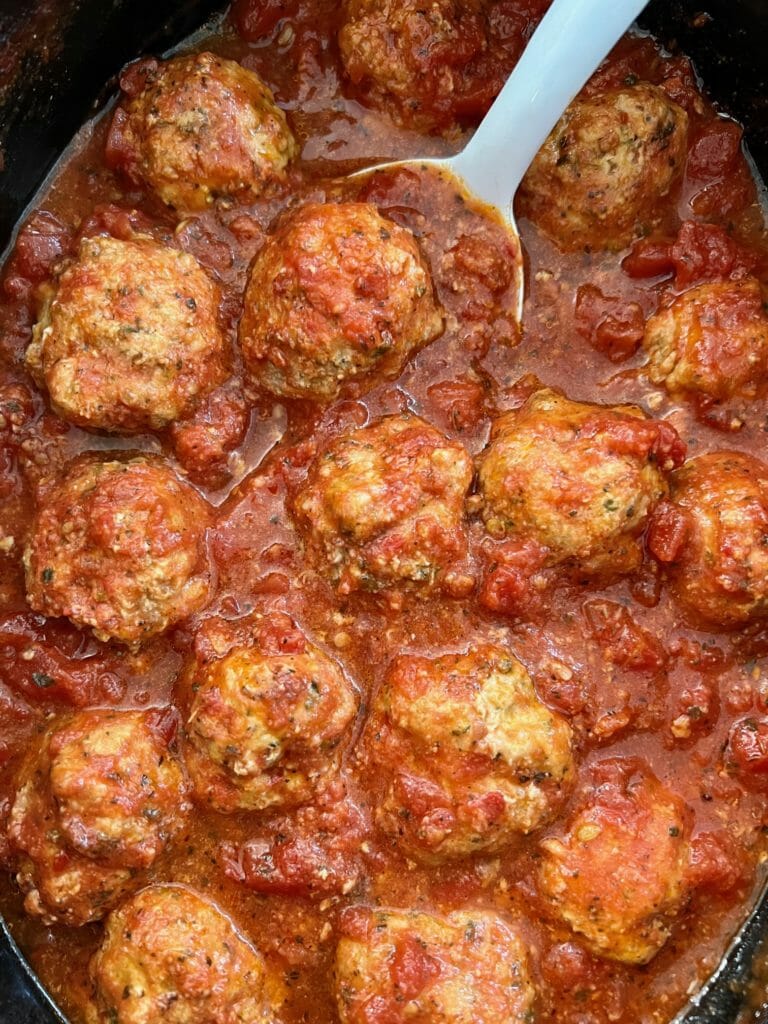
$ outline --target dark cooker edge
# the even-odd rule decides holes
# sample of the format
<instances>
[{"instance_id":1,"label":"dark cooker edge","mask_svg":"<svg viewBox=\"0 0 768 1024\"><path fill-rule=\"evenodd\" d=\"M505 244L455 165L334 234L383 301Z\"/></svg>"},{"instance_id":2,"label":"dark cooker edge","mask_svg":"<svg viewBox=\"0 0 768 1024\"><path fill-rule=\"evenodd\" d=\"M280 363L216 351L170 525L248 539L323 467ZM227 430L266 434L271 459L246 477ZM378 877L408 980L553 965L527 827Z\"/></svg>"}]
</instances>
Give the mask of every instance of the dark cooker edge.
<instances>
[{"instance_id":1,"label":"dark cooker edge","mask_svg":"<svg viewBox=\"0 0 768 1024\"><path fill-rule=\"evenodd\" d=\"M14 226L74 134L113 91L114 78L123 64L141 54L163 52L196 29L223 7L218 0L59 0L0 0L0 252L11 242ZM756 165L768 175L768 64L765 60L765 42L768 37L768 0L652 0L640 23L673 50L678 48L693 58L710 95L747 127L746 140ZM718 972L697 1002L679 1018L680 1024L732 1024L742 1003L741 993L762 938L768 938L768 898L764 897L745 925ZM23 958L0 918L0 1024L67 1024ZM756 1024L768 1024L766 1011L751 1015ZM10 45L15 59L5 60Z\"/></svg>"}]
</instances>

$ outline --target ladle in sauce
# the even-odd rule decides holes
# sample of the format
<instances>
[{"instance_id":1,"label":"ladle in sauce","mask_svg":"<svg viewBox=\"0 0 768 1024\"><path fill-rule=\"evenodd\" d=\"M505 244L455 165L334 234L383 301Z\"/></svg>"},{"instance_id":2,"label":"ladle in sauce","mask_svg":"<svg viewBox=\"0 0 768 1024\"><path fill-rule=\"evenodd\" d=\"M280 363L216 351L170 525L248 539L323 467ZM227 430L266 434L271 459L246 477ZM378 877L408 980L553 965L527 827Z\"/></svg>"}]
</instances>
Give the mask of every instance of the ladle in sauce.
<instances>
[{"instance_id":1,"label":"ladle in sauce","mask_svg":"<svg viewBox=\"0 0 768 1024\"><path fill-rule=\"evenodd\" d=\"M513 210L515 193L534 157L567 106L647 4L648 0L554 0L532 37L511 75L476 131L464 149L453 157L413 159L389 162L360 170L353 177L366 176L381 170L411 166L433 169L438 174L456 179L456 185L489 207L503 222L514 239L516 254L517 321L521 323L524 295L524 280L522 250Z\"/></svg>"}]
</instances>

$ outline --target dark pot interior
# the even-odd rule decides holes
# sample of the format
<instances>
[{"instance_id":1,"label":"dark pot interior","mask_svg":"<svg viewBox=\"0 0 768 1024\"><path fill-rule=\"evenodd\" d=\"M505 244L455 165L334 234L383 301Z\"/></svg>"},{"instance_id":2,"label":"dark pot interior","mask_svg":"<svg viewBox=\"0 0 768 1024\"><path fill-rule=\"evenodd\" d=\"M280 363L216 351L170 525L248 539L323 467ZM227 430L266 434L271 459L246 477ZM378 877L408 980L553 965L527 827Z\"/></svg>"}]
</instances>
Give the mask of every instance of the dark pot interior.
<instances>
[{"instance_id":1,"label":"dark pot interior","mask_svg":"<svg viewBox=\"0 0 768 1024\"><path fill-rule=\"evenodd\" d=\"M11 241L14 226L56 161L84 120L110 98L117 73L124 63L144 53L160 53L174 45L222 9L217 0L65 0L0 0L0 251ZM768 68L763 51L768 30L768 8L764 0L709 0L703 15L699 0L653 0L640 22L672 50L680 49L693 58L711 96L746 127L746 142L758 168L768 175ZM765 898L747 923L713 981L680 1020L686 1024L728 1024L737 1020L761 940L768 936L768 902ZM63 1020L34 977L6 930L0 927L0 1020L5 1024L47 1024ZM746 1010L742 1021L766 1022L768 1016L763 1009Z\"/></svg>"}]
</instances>

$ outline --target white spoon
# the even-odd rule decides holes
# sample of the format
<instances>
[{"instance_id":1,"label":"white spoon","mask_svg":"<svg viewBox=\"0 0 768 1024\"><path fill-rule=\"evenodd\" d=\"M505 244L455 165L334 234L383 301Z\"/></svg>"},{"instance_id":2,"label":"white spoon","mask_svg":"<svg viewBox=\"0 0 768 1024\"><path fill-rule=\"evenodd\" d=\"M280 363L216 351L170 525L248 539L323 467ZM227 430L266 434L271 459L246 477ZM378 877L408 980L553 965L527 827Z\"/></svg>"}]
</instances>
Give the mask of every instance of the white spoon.
<instances>
[{"instance_id":1,"label":"white spoon","mask_svg":"<svg viewBox=\"0 0 768 1024\"><path fill-rule=\"evenodd\" d=\"M380 170L408 166L429 167L458 179L468 193L497 210L517 243L516 279L517 291L516 316L521 322L524 294L522 252L513 210L515 193L534 157L570 102L647 4L648 0L554 0L532 37L511 75L471 139L461 152L450 158L413 158L385 163L359 171L351 177L367 176Z\"/></svg>"}]
</instances>

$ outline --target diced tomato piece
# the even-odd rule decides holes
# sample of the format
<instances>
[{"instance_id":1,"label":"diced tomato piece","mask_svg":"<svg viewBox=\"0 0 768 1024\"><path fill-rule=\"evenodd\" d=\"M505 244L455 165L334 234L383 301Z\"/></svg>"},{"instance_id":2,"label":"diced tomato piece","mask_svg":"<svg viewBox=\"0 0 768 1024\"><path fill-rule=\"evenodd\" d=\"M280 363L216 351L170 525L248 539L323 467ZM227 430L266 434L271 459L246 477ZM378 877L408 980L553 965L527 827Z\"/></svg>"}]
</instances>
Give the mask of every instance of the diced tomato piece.
<instances>
[{"instance_id":1,"label":"diced tomato piece","mask_svg":"<svg viewBox=\"0 0 768 1024\"><path fill-rule=\"evenodd\" d=\"M632 278L649 278L659 276L674 275L674 286L681 291L703 281L742 277L753 272L761 265L761 255L733 240L721 226L685 220L675 239L643 239L637 242L622 263L623 270Z\"/></svg>"},{"instance_id":2,"label":"diced tomato piece","mask_svg":"<svg viewBox=\"0 0 768 1024\"><path fill-rule=\"evenodd\" d=\"M460 379L451 381L442 381L429 387L427 392L430 400L434 405L435 411L447 427L459 432L469 429L477 425L483 414L485 392L481 382L467 379Z\"/></svg>"},{"instance_id":3,"label":"diced tomato piece","mask_svg":"<svg viewBox=\"0 0 768 1024\"><path fill-rule=\"evenodd\" d=\"M480 603L490 610L513 617L532 610L532 605L538 604L538 594L533 591L531 586L532 576L545 565L547 551L536 542L514 540L495 546L491 553L491 563L483 581L479 597Z\"/></svg>"},{"instance_id":4,"label":"diced tomato piece","mask_svg":"<svg viewBox=\"0 0 768 1024\"><path fill-rule=\"evenodd\" d=\"M70 253L73 242L73 233L71 227L52 214L44 210L34 212L19 233L11 262L11 270L34 283L40 282L51 276L55 265L62 257Z\"/></svg>"},{"instance_id":5,"label":"diced tomato piece","mask_svg":"<svg viewBox=\"0 0 768 1024\"><path fill-rule=\"evenodd\" d=\"M272 613L260 628L259 635L259 645L263 654L267 656L272 656L284 654L300 654L306 649L306 637L289 616L283 613Z\"/></svg>"},{"instance_id":6,"label":"diced tomato piece","mask_svg":"<svg viewBox=\"0 0 768 1024\"><path fill-rule=\"evenodd\" d=\"M750 205L755 200L755 187L749 170L746 165L731 172L727 177L705 185L692 197L689 204L692 211L698 218L720 218L732 216Z\"/></svg>"},{"instance_id":7,"label":"diced tomato piece","mask_svg":"<svg viewBox=\"0 0 768 1024\"><path fill-rule=\"evenodd\" d=\"M190 418L172 424L169 433L176 455L193 481L212 487L222 485L230 478L229 455L243 441L250 419L250 409L243 392L241 382L234 381L228 385L216 389L201 400Z\"/></svg>"},{"instance_id":8,"label":"diced tomato piece","mask_svg":"<svg viewBox=\"0 0 768 1024\"><path fill-rule=\"evenodd\" d=\"M672 258L672 241L649 238L643 238L636 242L629 253L622 261L622 268L630 277L643 279L672 274L675 268L674 262Z\"/></svg>"},{"instance_id":9,"label":"diced tomato piece","mask_svg":"<svg viewBox=\"0 0 768 1024\"><path fill-rule=\"evenodd\" d=\"M698 86L694 69L690 59L684 56L677 56L664 62L663 78L660 85L671 99L686 110L689 115L701 112L704 108L702 96Z\"/></svg>"},{"instance_id":10,"label":"diced tomato piece","mask_svg":"<svg viewBox=\"0 0 768 1024\"><path fill-rule=\"evenodd\" d=\"M406 934L397 941L394 955L389 966L391 980L403 1001L408 1002L416 998L440 976L440 962L428 954L423 944L414 937Z\"/></svg>"},{"instance_id":11,"label":"diced tomato piece","mask_svg":"<svg viewBox=\"0 0 768 1024\"><path fill-rule=\"evenodd\" d=\"M662 500L651 515L647 538L649 550L660 562L669 563L677 559L687 539L689 528L689 523L686 514L677 506L666 500Z\"/></svg>"},{"instance_id":12,"label":"diced tomato piece","mask_svg":"<svg viewBox=\"0 0 768 1024\"><path fill-rule=\"evenodd\" d=\"M706 123L690 147L686 171L690 177L703 180L715 180L728 175L735 167L742 155L742 143L743 129L734 121L724 118L718 118Z\"/></svg>"},{"instance_id":13,"label":"diced tomato piece","mask_svg":"<svg viewBox=\"0 0 768 1024\"><path fill-rule=\"evenodd\" d=\"M87 219L83 222L79 233L80 237L89 237L105 234L120 240L129 240L137 234L150 234L155 225L153 221L140 211L135 209L120 207L114 204L108 203L96 205Z\"/></svg>"},{"instance_id":14,"label":"diced tomato piece","mask_svg":"<svg viewBox=\"0 0 768 1024\"><path fill-rule=\"evenodd\" d=\"M667 654L661 642L650 633L638 625L627 608L615 602L604 600L591 600L583 606L591 634L600 645L607 659L622 668L638 672L657 673L666 666Z\"/></svg>"},{"instance_id":15,"label":"diced tomato piece","mask_svg":"<svg viewBox=\"0 0 768 1024\"><path fill-rule=\"evenodd\" d=\"M724 229L715 225L686 221L681 227L676 240L671 249L671 256L675 271L675 286L680 289L688 288L695 283L743 275L754 270L759 263L760 257L733 240Z\"/></svg>"},{"instance_id":16,"label":"diced tomato piece","mask_svg":"<svg viewBox=\"0 0 768 1024\"><path fill-rule=\"evenodd\" d=\"M704 644L686 637L676 637L670 652L682 658L686 665L698 671L720 670L725 666L727 659L725 653L722 648L713 643Z\"/></svg>"},{"instance_id":17,"label":"diced tomato piece","mask_svg":"<svg viewBox=\"0 0 768 1024\"><path fill-rule=\"evenodd\" d=\"M618 362L634 354L642 340L645 323L643 312L638 303L625 301L619 298L605 295L594 285L586 284L578 289L575 307L576 330L596 349L613 361Z\"/></svg>"},{"instance_id":18,"label":"diced tomato piece","mask_svg":"<svg viewBox=\"0 0 768 1024\"><path fill-rule=\"evenodd\" d=\"M721 893L731 892L746 882L749 874L748 855L724 829L700 833L692 839L691 847L689 877L694 887Z\"/></svg>"},{"instance_id":19,"label":"diced tomato piece","mask_svg":"<svg viewBox=\"0 0 768 1024\"><path fill-rule=\"evenodd\" d=\"M166 746L170 746L174 741L180 728L180 718L178 710L173 706L153 709L149 712L147 722L148 726L161 740Z\"/></svg>"},{"instance_id":20,"label":"diced tomato piece","mask_svg":"<svg viewBox=\"0 0 768 1024\"><path fill-rule=\"evenodd\" d=\"M664 469L668 470L682 465L687 449L673 425L662 420L649 420L632 417L617 419L598 412L585 419L580 431L580 436L584 438L600 436L608 441L612 450L617 454L634 456L640 459L652 458Z\"/></svg>"},{"instance_id":21,"label":"diced tomato piece","mask_svg":"<svg viewBox=\"0 0 768 1024\"><path fill-rule=\"evenodd\" d=\"M726 766L731 768L747 784L752 784L761 789L768 787L768 718L747 717L734 723L730 731L725 757Z\"/></svg>"}]
</instances>

